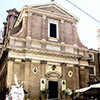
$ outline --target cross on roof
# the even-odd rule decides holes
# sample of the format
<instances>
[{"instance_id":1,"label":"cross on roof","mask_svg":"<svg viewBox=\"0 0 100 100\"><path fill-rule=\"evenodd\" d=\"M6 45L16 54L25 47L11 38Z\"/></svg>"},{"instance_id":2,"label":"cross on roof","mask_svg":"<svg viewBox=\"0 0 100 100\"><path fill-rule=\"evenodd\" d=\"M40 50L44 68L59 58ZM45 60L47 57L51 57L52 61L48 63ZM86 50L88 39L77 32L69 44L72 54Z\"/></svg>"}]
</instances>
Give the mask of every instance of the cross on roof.
<instances>
[{"instance_id":1,"label":"cross on roof","mask_svg":"<svg viewBox=\"0 0 100 100\"><path fill-rule=\"evenodd\" d=\"M51 2L54 2L56 0L51 0Z\"/></svg>"}]
</instances>

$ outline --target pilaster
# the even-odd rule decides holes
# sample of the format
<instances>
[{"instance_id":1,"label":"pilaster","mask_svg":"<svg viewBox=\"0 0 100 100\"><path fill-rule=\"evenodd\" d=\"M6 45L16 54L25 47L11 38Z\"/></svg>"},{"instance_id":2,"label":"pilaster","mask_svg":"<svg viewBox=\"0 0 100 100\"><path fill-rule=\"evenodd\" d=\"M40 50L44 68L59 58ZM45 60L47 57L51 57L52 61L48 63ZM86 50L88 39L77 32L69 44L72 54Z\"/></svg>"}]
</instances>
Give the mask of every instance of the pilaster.
<instances>
[{"instance_id":1,"label":"pilaster","mask_svg":"<svg viewBox=\"0 0 100 100\"><path fill-rule=\"evenodd\" d=\"M7 87L10 87L12 83L13 77L13 68L14 60L16 59L12 58L8 58L7 71Z\"/></svg>"},{"instance_id":2,"label":"pilaster","mask_svg":"<svg viewBox=\"0 0 100 100\"><path fill-rule=\"evenodd\" d=\"M89 72L87 67L83 66L80 67L80 73L79 71L80 75L80 88L87 87L88 86L87 82L89 82Z\"/></svg>"},{"instance_id":3,"label":"pilaster","mask_svg":"<svg viewBox=\"0 0 100 100\"><path fill-rule=\"evenodd\" d=\"M80 71L79 67L80 69L79 65L74 65L74 75L75 73L74 78L75 82L74 86L74 90L78 89L79 87L80 89L79 85L80 87L79 79L80 81L79 71Z\"/></svg>"},{"instance_id":4,"label":"pilaster","mask_svg":"<svg viewBox=\"0 0 100 100\"><path fill-rule=\"evenodd\" d=\"M44 78L45 76L44 72L45 74L46 72L46 67L47 61L42 60L40 61L41 67L40 66L41 74L41 78Z\"/></svg>"},{"instance_id":5,"label":"pilaster","mask_svg":"<svg viewBox=\"0 0 100 100\"><path fill-rule=\"evenodd\" d=\"M28 23L26 23L28 15L29 14L25 13L23 15L23 29L27 30L25 29L27 28L26 25Z\"/></svg>"},{"instance_id":6,"label":"pilaster","mask_svg":"<svg viewBox=\"0 0 100 100\"><path fill-rule=\"evenodd\" d=\"M61 43L64 43L64 37L65 39L64 34L64 20L59 21L61 22L61 32L62 34L61 39Z\"/></svg>"},{"instance_id":7,"label":"pilaster","mask_svg":"<svg viewBox=\"0 0 100 100\"><path fill-rule=\"evenodd\" d=\"M30 73L31 61L30 59L25 59L25 71L24 76L25 86L24 86L26 91L30 90L29 89L30 77L29 78Z\"/></svg>"},{"instance_id":8,"label":"pilaster","mask_svg":"<svg viewBox=\"0 0 100 100\"><path fill-rule=\"evenodd\" d=\"M47 40L45 38L46 28L45 30L46 24L46 17L48 16L43 15L42 18L42 25L41 23L42 27L42 40Z\"/></svg>"},{"instance_id":9,"label":"pilaster","mask_svg":"<svg viewBox=\"0 0 100 100\"><path fill-rule=\"evenodd\" d=\"M65 63L61 63L62 71L63 79L67 80L66 79L66 68L67 64Z\"/></svg>"},{"instance_id":10,"label":"pilaster","mask_svg":"<svg viewBox=\"0 0 100 100\"><path fill-rule=\"evenodd\" d=\"M76 41L74 43L76 44L73 44L77 46L77 41L78 43L77 38L78 38L77 31L77 26L76 22L73 22L72 24L73 28L72 32L76 34L73 34L75 38L74 39L73 41Z\"/></svg>"},{"instance_id":11,"label":"pilaster","mask_svg":"<svg viewBox=\"0 0 100 100\"><path fill-rule=\"evenodd\" d=\"M28 14L28 18L27 25L28 23L27 28L27 36L26 37L27 39L31 39L31 31L32 29L31 27L32 23L31 25L32 19L32 12L29 12Z\"/></svg>"}]
</instances>

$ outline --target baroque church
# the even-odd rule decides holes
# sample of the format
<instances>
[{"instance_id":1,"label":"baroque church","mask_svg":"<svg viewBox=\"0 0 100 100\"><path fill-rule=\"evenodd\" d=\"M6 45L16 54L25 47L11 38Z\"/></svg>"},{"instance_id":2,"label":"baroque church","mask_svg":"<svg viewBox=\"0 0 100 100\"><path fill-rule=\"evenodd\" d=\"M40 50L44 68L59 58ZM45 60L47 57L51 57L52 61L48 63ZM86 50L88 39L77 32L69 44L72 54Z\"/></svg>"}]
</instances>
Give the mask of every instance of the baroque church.
<instances>
[{"instance_id":1,"label":"baroque church","mask_svg":"<svg viewBox=\"0 0 100 100\"><path fill-rule=\"evenodd\" d=\"M78 18L74 15L52 0L52 2L43 4L31 5L25 5L19 13L16 9L13 9L7 10L8 15L7 18L7 22L4 22L3 42L0 45L0 93L3 97L7 94L6 90L11 88L12 85L15 85L14 79L14 75L16 74L18 78L18 83L25 81L23 85L24 89L28 92L28 96L26 97L30 99L31 100L35 100L33 99L39 100L40 97L45 99L52 98L57 98L66 99L63 93L62 95L62 92L68 88L71 90L75 91L77 89L82 88L88 86L89 83L94 82L96 78L98 78L98 74L100 70L99 65L99 53L98 51L86 48L81 42L78 35L77 28ZM44 91L45 93L47 89L49 91L47 95L45 96L40 94Z\"/></svg>"}]
</instances>

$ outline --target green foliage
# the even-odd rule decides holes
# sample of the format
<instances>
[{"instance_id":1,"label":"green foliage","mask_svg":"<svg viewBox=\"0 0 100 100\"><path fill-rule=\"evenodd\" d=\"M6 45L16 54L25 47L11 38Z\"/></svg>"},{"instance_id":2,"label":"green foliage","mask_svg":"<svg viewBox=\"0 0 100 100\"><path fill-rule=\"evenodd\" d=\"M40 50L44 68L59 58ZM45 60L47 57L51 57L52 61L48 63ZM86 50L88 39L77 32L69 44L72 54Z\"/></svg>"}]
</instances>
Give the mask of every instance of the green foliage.
<instances>
[{"instance_id":1,"label":"green foliage","mask_svg":"<svg viewBox=\"0 0 100 100\"><path fill-rule=\"evenodd\" d=\"M68 88L66 89L63 91L62 90L63 94L68 95L72 95L72 90Z\"/></svg>"},{"instance_id":2,"label":"green foliage","mask_svg":"<svg viewBox=\"0 0 100 100\"><path fill-rule=\"evenodd\" d=\"M49 93L49 91L50 90L46 89L40 92L43 94L44 94L44 95Z\"/></svg>"}]
</instances>

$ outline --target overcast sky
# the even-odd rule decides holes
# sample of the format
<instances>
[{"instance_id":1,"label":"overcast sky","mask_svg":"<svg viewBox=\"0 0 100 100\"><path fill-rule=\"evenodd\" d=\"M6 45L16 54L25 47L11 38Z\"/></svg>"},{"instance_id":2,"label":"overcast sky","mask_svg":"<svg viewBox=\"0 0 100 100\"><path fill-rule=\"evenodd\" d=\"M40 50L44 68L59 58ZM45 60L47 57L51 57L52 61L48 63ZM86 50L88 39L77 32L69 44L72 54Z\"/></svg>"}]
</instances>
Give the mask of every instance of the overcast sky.
<instances>
[{"instance_id":1,"label":"overcast sky","mask_svg":"<svg viewBox=\"0 0 100 100\"><path fill-rule=\"evenodd\" d=\"M80 20L78 23L77 27L78 29L78 33L81 41L86 47L96 49L98 48L97 31L100 27L100 23L98 23L89 17L81 11L80 10L76 8L68 2L67 1L67 0L55 0L55 1L70 12L77 16ZM34 4L39 3L46 3L51 1L49 0L2 0L0 3L0 29L3 28L3 24L2 23L6 21L6 17L7 15L6 10L16 8L19 12L23 6L26 5ZM75 4L88 13L94 17L99 21L100 21L100 0L68 0L70 1Z\"/></svg>"}]
</instances>

